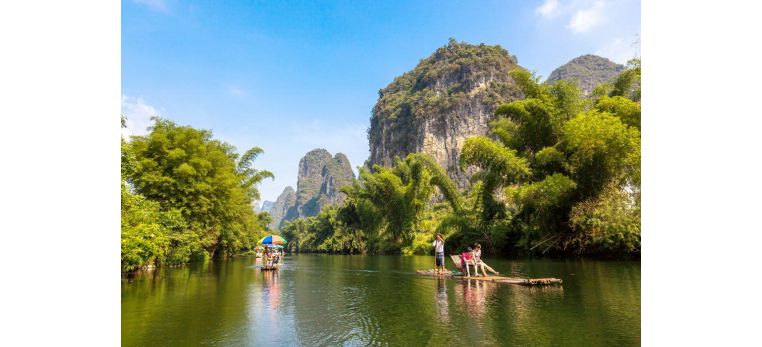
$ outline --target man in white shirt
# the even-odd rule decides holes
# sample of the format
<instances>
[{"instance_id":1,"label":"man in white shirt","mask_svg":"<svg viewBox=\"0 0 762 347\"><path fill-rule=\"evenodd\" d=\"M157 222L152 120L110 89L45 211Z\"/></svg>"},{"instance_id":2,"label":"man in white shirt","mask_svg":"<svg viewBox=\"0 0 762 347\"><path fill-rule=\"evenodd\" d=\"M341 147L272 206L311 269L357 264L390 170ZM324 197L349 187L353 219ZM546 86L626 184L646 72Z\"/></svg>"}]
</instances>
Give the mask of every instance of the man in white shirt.
<instances>
[{"instance_id":1,"label":"man in white shirt","mask_svg":"<svg viewBox=\"0 0 762 347\"><path fill-rule=\"evenodd\" d=\"M435 255L435 262L436 266L435 273L444 274L446 270L444 264L444 241L442 235L438 232L432 245L434 249Z\"/></svg>"}]
</instances>

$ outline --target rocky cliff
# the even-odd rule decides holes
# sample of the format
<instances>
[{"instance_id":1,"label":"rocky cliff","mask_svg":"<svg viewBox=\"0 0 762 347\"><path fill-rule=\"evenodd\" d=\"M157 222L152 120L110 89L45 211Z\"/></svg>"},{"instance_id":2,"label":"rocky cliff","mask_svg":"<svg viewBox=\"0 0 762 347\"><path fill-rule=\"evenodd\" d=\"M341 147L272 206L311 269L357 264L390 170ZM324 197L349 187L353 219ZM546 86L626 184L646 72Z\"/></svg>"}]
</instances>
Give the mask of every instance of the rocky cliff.
<instances>
[{"instance_id":1,"label":"rocky cliff","mask_svg":"<svg viewBox=\"0 0 762 347\"><path fill-rule=\"evenodd\" d=\"M296 198L296 194L294 190L291 186L287 186L281 194L277 198L269 212L272 218L272 223L268 226L271 228L275 228L279 227L288 210L295 204Z\"/></svg>"},{"instance_id":2,"label":"rocky cliff","mask_svg":"<svg viewBox=\"0 0 762 347\"><path fill-rule=\"evenodd\" d=\"M402 158L412 152L424 152L433 156L447 171L450 176L462 187L467 185L470 172L462 173L458 168L460 150L466 138L487 133L489 123L494 117L496 106L521 98L521 93L507 73L518 65L516 58L499 46L473 45L451 39L449 43L421 61L414 69L396 78L385 88L379 91L379 98L373 109L368 134L371 153L367 165L391 165L395 156Z\"/></svg>"},{"instance_id":3,"label":"rocky cliff","mask_svg":"<svg viewBox=\"0 0 762 347\"><path fill-rule=\"evenodd\" d=\"M594 89L596 85L603 83L610 82L615 79L617 75L625 69L625 66L613 62L606 58L588 54L573 59L567 63L559 67L552 72L545 83L551 83L560 80L565 80L576 81L581 90L583 96L589 96Z\"/></svg>"},{"instance_id":4,"label":"rocky cliff","mask_svg":"<svg viewBox=\"0 0 762 347\"><path fill-rule=\"evenodd\" d=\"M262 203L257 209L258 212L268 212L268 213L272 210L274 203L275 202L265 200Z\"/></svg>"},{"instance_id":5,"label":"rocky cliff","mask_svg":"<svg viewBox=\"0 0 762 347\"><path fill-rule=\"evenodd\" d=\"M334 157L326 149L316 149L309 152L300 160L299 165L297 188L295 193L291 187L287 187L278 199L273 208L273 225L279 227L283 221L293 220L297 218L317 215L325 206L343 201L345 194L340 191L341 187L351 184L355 177L348 159L343 153L337 153ZM275 211L281 199L285 208L284 213L280 218L276 219Z\"/></svg>"}]
</instances>

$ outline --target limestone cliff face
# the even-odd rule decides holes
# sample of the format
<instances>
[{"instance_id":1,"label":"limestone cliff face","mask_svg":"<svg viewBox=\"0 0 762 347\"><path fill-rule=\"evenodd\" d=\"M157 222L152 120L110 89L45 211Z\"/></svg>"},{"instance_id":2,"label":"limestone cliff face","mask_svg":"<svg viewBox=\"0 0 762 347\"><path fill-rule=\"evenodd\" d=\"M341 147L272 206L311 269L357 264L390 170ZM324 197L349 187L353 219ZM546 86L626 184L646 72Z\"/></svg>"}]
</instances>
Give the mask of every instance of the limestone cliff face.
<instances>
[{"instance_id":1,"label":"limestone cliff face","mask_svg":"<svg viewBox=\"0 0 762 347\"><path fill-rule=\"evenodd\" d=\"M258 207L257 211L260 212L271 212L272 208L273 208L274 202L265 200L265 201L262 202L261 206Z\"/></svg>"},{"instance_id":2,"label":"limestone cliff face","mask_svg":"<svg viewBox=\"0 0 762 347\"><path fill-rule=\"evenodd\" d=\"M355 177L348 159L343 153L337 153L332 159L326 162L321 173L322 178L319 196L322 200L318 202L321 207L327 205L343 202L346 197L346 195L340 191L341 188L352 183Z\"/></svg>"},{"instance_id":3,"label":"limestone cliff face","mask_svg":"<svg viewBox=\"0 0 762 347\"><path fill-rule=\"evenodd\" d=\"M576 81L581 91L583 96L589 96L597 85L603 83L612 82L626 67L615 63L606 58L589 54L575 58L554 70L547 79L546 83L551 83L560 80Z\"/></svg>"},{"instance_id":4,"label":"limestone cliff face","mask_svg":"<svg viewBox=\"0 0 762 347\"><path fill-rule=\"evenodd\" d=\"M275 228L279 227L288 210L295 204L296 198L296 194L294 190L291 186L287 186L282 193L281 193L273 204L269 212L272 218L272 223L268 226L271 228Z\"/></svg>"},{"instance_id":5,"label":"limestone cliff face","mask_svg":"<svg viewBox=\"0 0 762 347\"><path fill-rule=\"evenodd\" d=\"M461 172L458 167L460 151L467 137L487 134L489 122L494 119L494 112L498 105L521 98L521 93L507 72L518 66L516 58L499 46L473 45L451 40L447 45L439 49L431 56L422 60L414 69L398 77L390 84L379 92L379 98L372 112L369 133L370 157L366 165L391 166L395 157L403 158L409 153L424 152L433 156L436 160L461 187L467 186L471 172Z\"/></svg>"},{"instance_id":6,"label":"limestone cliff face","mask_svg":"<svg viewBox=\"0 0 762 347\"><path fill-rule=\"evenodd\" d=\"M346 195L340 191L341 187L351 184L355 177L348 159L343 153L338 153L334 156L324 149L316 149L307 153L299 162L297 189L290 204L285 204L286 209L284 214L275 224L275 216L273 216L274 226L280 226L283 221L293 220L297 218L317 215L325 206L342 202Z\"/></svg>"}]
</instances>

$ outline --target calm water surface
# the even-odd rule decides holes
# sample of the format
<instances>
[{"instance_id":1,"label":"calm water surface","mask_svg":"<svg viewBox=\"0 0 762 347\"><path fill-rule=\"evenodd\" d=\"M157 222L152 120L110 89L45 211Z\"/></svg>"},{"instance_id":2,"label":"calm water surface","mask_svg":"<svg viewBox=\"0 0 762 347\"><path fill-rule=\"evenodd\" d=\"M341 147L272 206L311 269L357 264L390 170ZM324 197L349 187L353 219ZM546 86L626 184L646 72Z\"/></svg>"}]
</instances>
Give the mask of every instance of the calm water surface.
<instances>
[{"instance_id":1,"label":"calm water surface","mask_svg":"<svg viewBox=\"0 0 762 347\"><path fill-rule=\"evenodd\" d=\"M381 256L295 255L286 257L279 272L262 272L254 266L254 257L241 257L230 260L141 273L122 280L122 346L254 346L277 345L332 346L337 345L444 346L454 345L517 346L631 346L640 344L640 263L585 260L530 260L484 259L502 275L528 277L555 277L563 279L564 285L552 287L529 287L417 276L414 270L433 268L433 257L417 256Z\"/></svg>"}]
</instances>

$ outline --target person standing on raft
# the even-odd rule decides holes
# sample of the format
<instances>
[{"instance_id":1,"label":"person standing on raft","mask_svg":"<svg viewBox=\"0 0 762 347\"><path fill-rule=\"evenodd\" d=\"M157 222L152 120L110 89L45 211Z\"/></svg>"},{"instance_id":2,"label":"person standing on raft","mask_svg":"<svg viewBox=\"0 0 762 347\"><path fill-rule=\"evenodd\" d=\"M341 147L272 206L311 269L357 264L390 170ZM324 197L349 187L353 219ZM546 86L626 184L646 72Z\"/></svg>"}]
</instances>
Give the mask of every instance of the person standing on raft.
<instances>
[{"instance_id":1,"label":"person standing on raft","mask_svg":"<svg viewBox=\"0 0 762 347\"><path fill-rule=\"evenodd\" d=\"M435 263L436 267L435 272L436 273L444 274L446 270L444 264L445 266L444 255L444 241L442 235L438 232L432 245L434 249L435 255Z\"/></svg>"}]
</instances>

